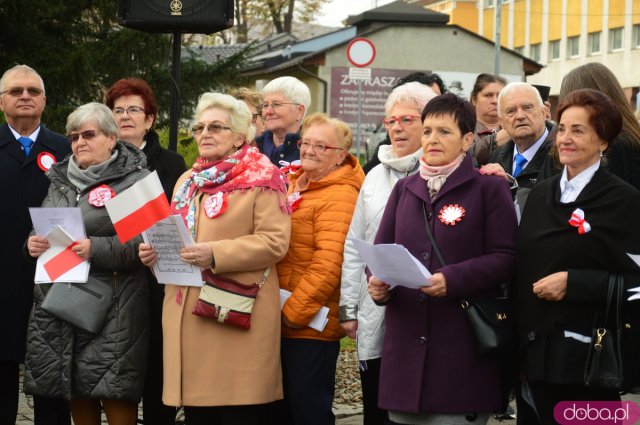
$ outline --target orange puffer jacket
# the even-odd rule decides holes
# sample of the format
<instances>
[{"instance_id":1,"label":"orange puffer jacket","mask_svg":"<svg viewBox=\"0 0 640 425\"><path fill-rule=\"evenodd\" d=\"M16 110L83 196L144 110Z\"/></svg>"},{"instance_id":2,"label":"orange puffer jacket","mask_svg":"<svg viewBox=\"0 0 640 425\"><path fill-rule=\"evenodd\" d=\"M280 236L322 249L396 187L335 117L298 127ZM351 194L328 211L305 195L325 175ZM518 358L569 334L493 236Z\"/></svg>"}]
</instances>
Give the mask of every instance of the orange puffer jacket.
<instances>
[{"instance_id":1,"label":"orange puffer jacket","mask_svg":"<svg viewBox=\"0 0 640 425\"><path fill-rule=\"evenodd\" d=\"M359 191L364 179L364 173L357 160L353 155L349 155L344 165L321 180L309 183L308 187L300 193L301 199L292 215L292 231L288 253L277 266L281 288L293 292L283 307L283 315L291 322L302 327L298 330L282 325L282 337L314 339L329 341L339 340L344 334L339 323L339 308L341 270L343 259L344 242L347 234ZM328 323L322 333L308 327L309 323L322 306L327 306L330 310ZM289 174L291 193L301 173Z\"/></svg>"}]
</instances>

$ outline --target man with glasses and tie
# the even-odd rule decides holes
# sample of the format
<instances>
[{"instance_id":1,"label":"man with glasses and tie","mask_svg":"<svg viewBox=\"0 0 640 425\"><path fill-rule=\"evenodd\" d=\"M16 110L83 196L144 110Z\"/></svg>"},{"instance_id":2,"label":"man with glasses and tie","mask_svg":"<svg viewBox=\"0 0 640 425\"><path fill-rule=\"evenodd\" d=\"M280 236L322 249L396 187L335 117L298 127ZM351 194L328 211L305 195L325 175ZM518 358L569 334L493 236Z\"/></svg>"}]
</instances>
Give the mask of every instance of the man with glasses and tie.
<instances>
[{"instance_id":1,"label":"man with glasses and tie","mask_svg":"<svg viewBox=\"0 0 640 425\"><path fill-rule=\"evenodd\" d=\"M72 151L65 137L45 128L40 121L46 102L44 82L35 70L25 65L17 65L6 71L0 79L0 107L6 120L0 127L0 192L5 195L3 212L0 219L4 223L0 260L0 266L3 273L0 279L0 333L2 340L0 347L0 425L14 425L16 421L19 395L19 364L24 362L28 316L32 305L35 265L23 255L22 248L32 228L28 208L40 206L47 193L49 181L44 174L54 162L60 161ZM35 425L61 425L70 423L67 401L34 397Z\"/></svg>"},{"instance_id":2,"label":"man with glasses and tie","mask_svg":"<svg viewBox=\"0 0 640 425\"><path fill-rule=\"evenodd\" d=\"M546 110L541 97L537 89L529 83L519 82L513 82L506 85L499 94L498 101L498 112L503 129L508 133L510 140L494 152L489 159L489 163L481 168L481 173L506 176L510 174L517 182L517 188L531 188L538 180L539 175L542 169L544 175L548 176L556 173L549 151L554 142L554 123L546 120Z\"/></svg>"}]
</instances>

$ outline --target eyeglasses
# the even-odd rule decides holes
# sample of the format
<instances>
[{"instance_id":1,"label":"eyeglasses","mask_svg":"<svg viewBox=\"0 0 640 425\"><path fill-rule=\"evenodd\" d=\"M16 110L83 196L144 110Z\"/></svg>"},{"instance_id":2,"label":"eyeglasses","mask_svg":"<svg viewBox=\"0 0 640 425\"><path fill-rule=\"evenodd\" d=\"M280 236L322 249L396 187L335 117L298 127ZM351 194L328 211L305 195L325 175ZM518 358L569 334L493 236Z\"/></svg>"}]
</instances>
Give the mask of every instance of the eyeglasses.
<instances>
[{"instance_id":1,"label":"eyeglasses","mask_svg":"<svg viewBox=\"0 0 640 425\"><path fill-rule=\"evenodd\" d=\"M80 137L82 137L82 139L86 141L90 141L94 139L100 132L99 130L89 130L79 133L72 133L68 135L68 137L71 143L74 143L79 141Z\"/></svg>"},{"instance_id":2,"label":"eyeglasses","mask_svg":"<svg viewBox=\"0 0 640 425\"><path fill-rule=\"evenodd\" d=\"M214 134L218 134L222 132L224 130L232 130L232 128L212 123L207 125L199 124L194 125L191 130L195 135L199 135L204 131L205 127L209 133Z\"/></svg>"},{"instance_id":3,"label":"eyeglasses","mask_svg":"<svg viewBox=\"0 0 640 425\"><path fill-rule=\"evenodd\" d=\"M284 105L299 105L299 103L287 102L274 102L270 103L263 103L262 108L262 110L267 110L265 109L271 108L274 110L276 110L280 108Z\"/></svg>"},{"instance_id":4,"label":"eyeglasses","mask_svg":"<svg viewBox=\"0 0 640 425\"><path fill-rule=\"evenodd\" d=\"M24 93L25 89L30 96L35 97L42 95L45 91L43 89L36 87L26 87L28 88L20 87L13 87L11 88L0 92L0 94L8 93L11 97L20 97Z\"/></svg>"},{"instance_id":5,"label":"eyeglasses","mask_svg":"<svg viewBox=\"0 0 640 425\"><path fill-rule=\"evenodd\" d=\"M131 106L127 108L123 108L119 107L113 109L113 114L118 117L122 116L125 112L129 115L135 115L146 112L145 111L145 109L141 107L135 106Z\"/></svg>"},{"instance_id":6,"label":"eyeglasses","mask_svg":"<svg viewBox=\"0 0 640 425\"><path fill-rule=\"evenodd\" d=\"M309 140L305 139L300 139L302 140L298 140L297 145L300 150L306 150L312 147L316 153L325 153L327 149L332 150L344 150L343 148L331 147L321 143L317 144L312 144Z\"/></svg>"},{"instance_id":7,"label":"eyeglasses","mask_svg":"<svg viewBox=\"0 0 640 425\"><path fill-rule=\"evenodd\" d=\"M399 117L393 116L387 118L383 120L384 127L387 129L390 129L395 126L396 123L399 123L402 128L412 125L414 121L419 119L422 117L415 115L404 115Z\"/></svg>"}]
</instances>

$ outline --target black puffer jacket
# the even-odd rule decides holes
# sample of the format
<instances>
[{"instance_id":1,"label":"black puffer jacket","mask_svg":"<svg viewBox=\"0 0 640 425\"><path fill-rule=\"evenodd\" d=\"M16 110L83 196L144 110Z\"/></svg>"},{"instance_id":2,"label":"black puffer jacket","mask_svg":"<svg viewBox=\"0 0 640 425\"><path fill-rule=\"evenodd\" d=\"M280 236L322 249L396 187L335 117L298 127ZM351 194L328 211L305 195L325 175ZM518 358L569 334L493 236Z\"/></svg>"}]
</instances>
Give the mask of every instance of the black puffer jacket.
<instances>
[{"instance_id":1,"label":"black puffer jacket","mask_svg":"<svg viewBox=\"0 0 640 425\"><path fill-rule=\"evenodd\" d=\"M42 207L81 207L87 235L91 241L91 259L90 275L113 285L115 296L105 325L98 335L89 334L55 318L42 310L40 306L51 284L35 285L34 302L28 326L26 366L24 389L27 394L69 399L74 398L114 399L138 402L142 394L146 365L148 338L148 291L144 269L137 255L140 236L124 244L120 243L106 209L92 206L88 201L88 194L95 185L79 193L67 177L68 157L65 161L55 164L48 173L51 184ZM149 173L146 169L146 159L140 150L126 143L117 142L118 157L105 172L102 179L97 185L106 184L116 192L116 196Z\"/></svg>"}]
</instances>

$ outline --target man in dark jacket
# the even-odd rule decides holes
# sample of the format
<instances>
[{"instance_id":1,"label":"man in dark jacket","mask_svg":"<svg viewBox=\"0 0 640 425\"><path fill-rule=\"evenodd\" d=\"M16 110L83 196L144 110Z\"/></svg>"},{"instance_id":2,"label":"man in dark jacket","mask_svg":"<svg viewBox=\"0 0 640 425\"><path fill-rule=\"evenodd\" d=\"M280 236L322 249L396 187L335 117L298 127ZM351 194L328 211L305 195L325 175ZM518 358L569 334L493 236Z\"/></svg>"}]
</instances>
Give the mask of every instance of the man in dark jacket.
<instances>
[{"instance_id":1,"label":"man in dark jacket","mask_svg":"<svg viewBox=\"0 0 640 425\"><path fill-rule=\"evenodd\" d=\"M510 140L493 152L487 165L481 168L486 174L509 174L514 177L521 188L531 188L537 182L541 169L553 169L553 160L549 154L549 150L554 142L554 126L552 122L545 120L546 114L543 102L537 89L530 84L521 82L514 82L508 84L501 92L498 99L500 116L503 129L509 134Z\"/></svg>"},{"instance_id":2,"label":"man in dark jacket","mask_svg":"<svg viewBox=\"0 0 640 425\"><path fill-rule=\"evenodd\" d=\"M19 365L25 359L27 322L33 299L35 264L23 258L21 249L32 228L28 208L39 207L47 193L49 182L45 173L53 163L62 160L72 151L66 138L45 128L41 123L41 118L46 102L44 83L36 71L25 65L18 65L6 71L0 80L0 108L3 112L7 122L0 126L0 193L5 194L5 207L0 217L4 224L0 258L2 295L0 299L0 333L2 340L0 347L0 425L15 424L18 405ZM34 396L34 424L70 425L67 401Z\"/></svg>"}]
</instances>

